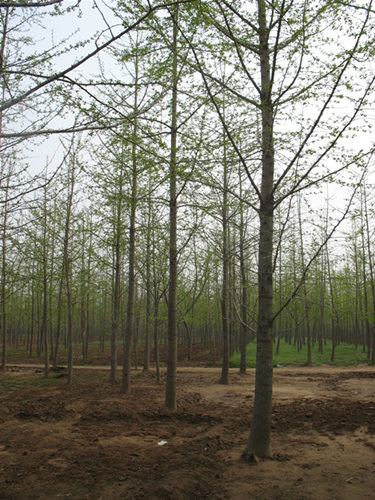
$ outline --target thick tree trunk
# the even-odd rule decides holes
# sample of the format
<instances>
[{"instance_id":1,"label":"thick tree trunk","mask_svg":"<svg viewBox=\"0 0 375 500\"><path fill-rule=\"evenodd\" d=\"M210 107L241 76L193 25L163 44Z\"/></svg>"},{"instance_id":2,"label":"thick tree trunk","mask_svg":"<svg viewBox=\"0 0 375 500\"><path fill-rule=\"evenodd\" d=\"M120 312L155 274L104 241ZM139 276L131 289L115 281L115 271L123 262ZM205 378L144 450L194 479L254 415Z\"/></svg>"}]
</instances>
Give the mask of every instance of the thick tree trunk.
<instances>
[{"instance_id":1,"label":"thick tree trunk","mask_svg":"<svg viewBox=\"0 0 375 500\"><path fill-rule=\"evenodd\" d=\"M257 338L256 365L256 379L254 405L250 433L244 455L246 459L251 460L255 457L271 457L270 441L272 408L273 355L273 326L272 322L273 310L272 257L272 210L270 205L268 216L266 210L262 211L260 226L259 275L259 304Z\"/></svg>"},{"instance_id":2,"label":"thick tree trunk","mask_svg":"<svg viewBox=\"0 0 375 500\"><path fill-rule=\"evenodd\" d=\"M261 198L259 211L260 221L260 228L258 274L258 291L259 303L257 337L256 376L254 405L249 438L243 455L245 459L251 460L255 457L271 457L270 439L271 431L272 401L273 364L273 222L274 210L273 191L274 169L273 118L273 111L271 95L270 68L269 60L268 33L266 22L265 4L264 0L258 0L259 35L260 43L259 48L261 68L261 80L262 144L262 169Z\"/></svg>"}]
</instances>

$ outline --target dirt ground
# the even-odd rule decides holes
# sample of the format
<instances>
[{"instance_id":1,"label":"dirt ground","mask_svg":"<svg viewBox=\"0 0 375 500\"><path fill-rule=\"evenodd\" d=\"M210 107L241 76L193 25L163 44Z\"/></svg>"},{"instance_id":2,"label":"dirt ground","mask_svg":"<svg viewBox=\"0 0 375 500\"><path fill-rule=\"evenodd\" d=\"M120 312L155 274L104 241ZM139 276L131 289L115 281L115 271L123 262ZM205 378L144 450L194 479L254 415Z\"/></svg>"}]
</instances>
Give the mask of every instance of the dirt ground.
<instances>
[{"instance_id":1,"label":"dirt ground","mask_svg":"<svg viewBox=\"0 0 375 500\"><path fill-rule=\"evenodd\" d=\"M0 387L10 387L0 394L0 499L93 499L97 500L144 499L284 499L348 499L375 499L375 368L366 366L341 369L328 367L300 368L276 368L274 372L274 405L272 435L274 458L252 465L240 459L248 436L253 400L254 370L249 370L246 376L240 376L237 369L231 370L229 386L218 385L220 368L184 367L178 371L178 409L175 413L164 408L165 368L160 386L156 384L154 371L144 375L140 370L132 372L132 389L128 396L119 395L119 382L112 385L108 382L109 372L97 367L76 369L74 386L67 387L64 372L52 373L49 383L42 381L43 371L37 367L9 368L5 375L0 375Z\"/></svg>"}]
</instances>

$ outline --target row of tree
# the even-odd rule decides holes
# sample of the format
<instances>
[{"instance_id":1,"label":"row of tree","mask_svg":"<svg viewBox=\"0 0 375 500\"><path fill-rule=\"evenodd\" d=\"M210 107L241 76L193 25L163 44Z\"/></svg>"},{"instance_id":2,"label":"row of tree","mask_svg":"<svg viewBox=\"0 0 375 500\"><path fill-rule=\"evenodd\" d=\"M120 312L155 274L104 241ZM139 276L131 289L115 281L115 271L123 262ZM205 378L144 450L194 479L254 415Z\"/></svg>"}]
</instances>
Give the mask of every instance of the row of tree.
<instances>
[{"instance_id":1,"label":"row of tree","mask_svg":"<svg viewBox=\"0 0 375 500\"><path fill-rule=\"evenodd\" d=\"M275 340L308 344L308 361L311 365L311 343L331 338L334 346L341 340L362 345L374 362L375 291L373 265L371 106L373 102L374 12L371 2L233 1L117 2L113 9L96 1L94 7L104 26L89 38L71 38L38 45L39 30L53 22L69 23L74 15L89 16L84 7L56 0L35 2L0 2L2 32L0 65L2 97L0 112L1 161L1 300L2 366L5 371L7 345L16 345L23 338L30 352L44 353L46 378L51 357L56 364L59 343L63 342L68 350L68 383L72 382L75 341L81 343L84 360L90 341L111 342L111 381L115 381L120 338L123 350L122 393L130 389L131 349L140 342L145 345L144 370L148 370L151 338L156 352L160 341L168 344L166 407L176 408L177 343L182 340L189 348L196 337L222 356L221 383L229 383L229 354L241 348L241 372L246 370L246 343L257 338L256 385L252 424L245 457L269 456L272 403L272 351ZM43 165L36 165L35 151L48 147L48 155L36 157Z\"/></svg>"},{"instance_id":2,"label":"row of tree","mask_svg":"<svg viewBox=\"0 0 375 500\"><path fill-rule=\"evenodd\" d=\"M34 207L23 211L23 224L18 226L16 239L12 234L12 214L10 218L9 237L5 252L7 291L3 301L5 307L6 343L11 348L26 344L30 354L37 352L40 356L45 350L45 330L49 339L50 358L56 365L59 341L67 346L68 308L65 265L68 260L69 272L68 278L72 304L72 328L73 342L83 344L79 354L86 361L89 342L106 343L121 338L124 329L128 290L128 278L125 266L129 249L127 218L131 212L125 207L122 228L118 230L120 204L131 197L127 187L119 185L121 196L113 196L112 205L100 195L93 205L86 206L78 202L70 203L72 185L66 186L66 179L73 180L71 172L62 171L44 191L42 200L34 196ZM374 313L371 222L373 211L363 204L364 189L359 193L357 212L354 203L350 232L339 234L344 240L339 253L334 249L338 241L325 245L301 283L306 265L327 238L326 228L327 220L322 213L322 225L314 230L314 239L307 243L302 236L308 233L308 221L302 220L300 199L297 205L299 212L290 210L288 227L283 228L275 268L275 283L276 301L281 311L275 323L275 341L285 340L299 346L304 343L309 331L311 342L318 342L322 350L324 340L331 339L363 346L371 355L371 336ZM217 220L220 214L210 211L208 202L203 215L195 209L187 217L192 223L186 230L190 239L180 254L178 298L178 340L187 346L190 360L192 342L198 342L222 354L222 315L224 246L221 220ZM139 217L136 222L138 248L135 263L134 345L150 346L149 339L166 345L166 332L168 276L168 253L167 214L153 208L146 196L145 203L138 203ZM234 198L230 210L234 212L228 225L227 264L229 355L240 349L242 326L246 329L245 344L255 337L256 324L257 286L256 221L250 218L250 210L240 212L240 206ZM66 248L67 226L71 235L68 252ZM105 212L112 214L105 225ZM147 370L149 361L146 356L144 363ZM246 317L240 314L244 305ZM73 179L79 184L84 180Z\"/></svg>"}]
</instances>

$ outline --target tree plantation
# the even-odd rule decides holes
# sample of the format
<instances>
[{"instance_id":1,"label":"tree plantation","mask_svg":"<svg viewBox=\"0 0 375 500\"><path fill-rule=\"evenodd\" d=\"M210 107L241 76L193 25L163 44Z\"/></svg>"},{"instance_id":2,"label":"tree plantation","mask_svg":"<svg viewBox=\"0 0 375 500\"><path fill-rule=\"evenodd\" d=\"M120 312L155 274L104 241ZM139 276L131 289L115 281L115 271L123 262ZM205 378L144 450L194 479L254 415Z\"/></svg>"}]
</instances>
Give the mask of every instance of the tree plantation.
<instances>
[{"instance_id":1,"label":"tree plantation","mask_svg":"<svg viewBox=\"0 0 375 500\"><path fill-rule=\"evenodd\" d=\"M371 1L234 0L126 1L1 1L0 214L0 324L3 380L12 354L22 348L30 358L44 359L44 379L51 377L50 367L67 363L67 386L74 386L75 366L89 363L92 349L108 353L106 382L119 407L134 398L132 369L135 364L156 375L160 412L179 415L181 401L194 396L179 391L179 363L190 362L203 350L205 364L221 366L216 378L220 386L243 383L237 372L229 370L236 352L240 374L247 374L247 351L256 352L255 389L241 453L246 462L272 457L271 443L274 358L288 348L303 353L308 367L318 363L317 356L326 353L333 364L339 348L347 344L369 364L375 364L375 214L373 121L374 117L375 9ZM186 498L156 493L152 498Z\"/></svg>"}]
</instances>

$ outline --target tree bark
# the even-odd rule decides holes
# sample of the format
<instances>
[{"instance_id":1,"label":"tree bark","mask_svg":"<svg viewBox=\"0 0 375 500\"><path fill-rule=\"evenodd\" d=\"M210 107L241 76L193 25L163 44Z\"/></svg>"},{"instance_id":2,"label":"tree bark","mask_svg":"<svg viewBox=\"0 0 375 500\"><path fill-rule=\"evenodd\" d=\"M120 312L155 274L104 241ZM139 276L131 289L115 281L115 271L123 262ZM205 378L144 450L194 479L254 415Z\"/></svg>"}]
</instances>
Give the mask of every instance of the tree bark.
<instances>
[{"instance_id":1,"label":"tree bark","mask_svg":"<svg viewBox=\"0 0 375 500\"><path fill-rule=\"evenodd\" d=\"M273 229L274 207L273 191L274 169L273 108L271 94L271 86L268 38L265 3L263 0L258 0L259 44L259 50L261 70L261 103L262 125L262 165L261 196L259 212L260 223L259 244L258 279L258 290L259 302L257 335L256 375L254 405L249 438L243 455L245 459L252 460L256 457L271 457L271 445L270 441L271 433L272 399L273 364Z\"/></svg>"},{"instance_id":2,"label":"tree bark","mask_svg":"<svg viewBox=\"0 0 375 500\"><path fill-rule=\"evenodd\" d=\"M172 409L177 409L177 398L176 394L177 390L177 277L178 273L177 264L177 109L178 87L178 61L177 46L178 24L178 4L174 7L172 16L173 26L173 40L172 44L173 58L172 74L171 135L170 171L169 202L170 219L169 250L169 285L168 308L168 344L165 407Z\"/></svg>"}]
</instances>

